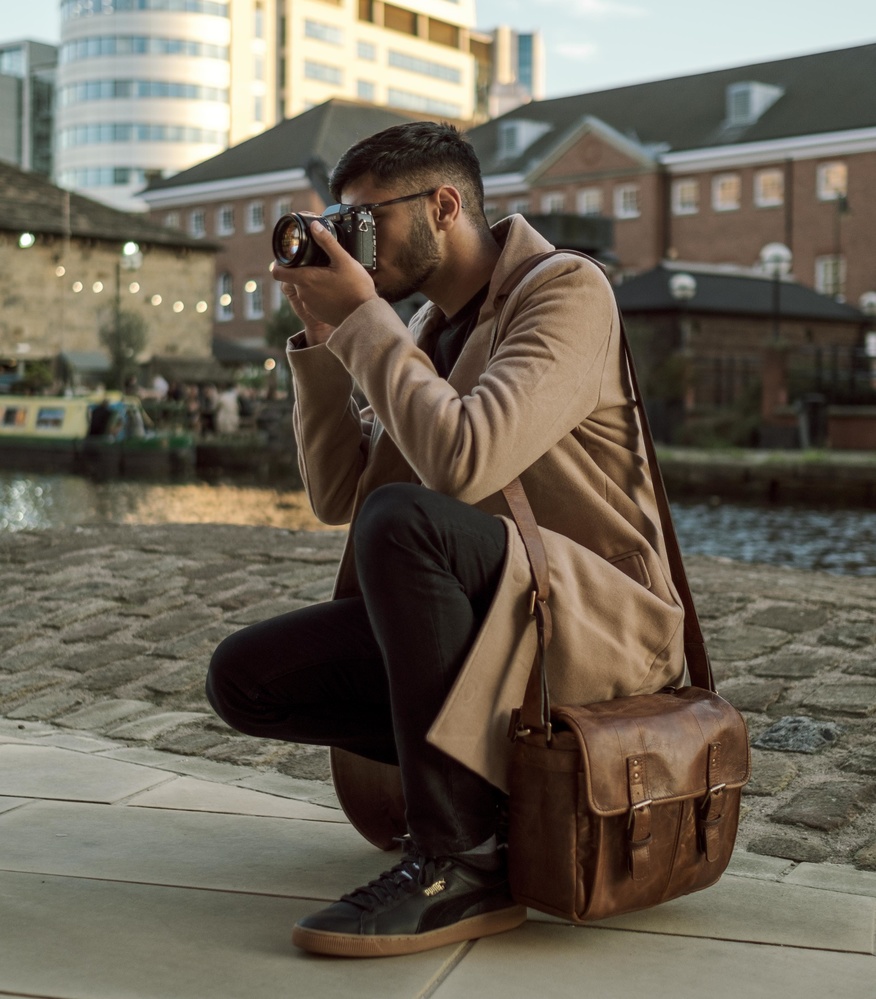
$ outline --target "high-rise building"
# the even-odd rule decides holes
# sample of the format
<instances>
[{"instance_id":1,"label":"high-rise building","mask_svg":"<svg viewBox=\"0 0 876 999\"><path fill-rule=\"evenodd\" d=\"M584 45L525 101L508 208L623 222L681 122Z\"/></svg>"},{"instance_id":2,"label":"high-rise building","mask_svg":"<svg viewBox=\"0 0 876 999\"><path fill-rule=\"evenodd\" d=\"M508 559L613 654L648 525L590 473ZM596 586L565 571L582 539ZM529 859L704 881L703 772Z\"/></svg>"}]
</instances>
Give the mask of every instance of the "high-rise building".
<instances>
[{"instance_id":1,"label":"high-rise building","mask_svg":"<svg viewBox=\"0 0 876 999\"><path fill-rule=\"evenodd\" d=\"M13 163L25 170L50 175L52 170L52 143L54 82L57 51L56 46L30 41L17 41L0 44L0 159Z\"/></svg>"},{"instance_id":2,"label":"high-rise building","mask_svg":"<svg viewBox=\"0 0 876 999\"><path fill-rule=\"evenodd\" d=\"M476 13L472 0L226 0L63 0L56 121L56 179L63 185L129 210L145 207L136 196L151 176L174 174L330 98L348 97L432 116L471 120L476 117L477 68L470 37Z\"/></svg>"}]
</instances>

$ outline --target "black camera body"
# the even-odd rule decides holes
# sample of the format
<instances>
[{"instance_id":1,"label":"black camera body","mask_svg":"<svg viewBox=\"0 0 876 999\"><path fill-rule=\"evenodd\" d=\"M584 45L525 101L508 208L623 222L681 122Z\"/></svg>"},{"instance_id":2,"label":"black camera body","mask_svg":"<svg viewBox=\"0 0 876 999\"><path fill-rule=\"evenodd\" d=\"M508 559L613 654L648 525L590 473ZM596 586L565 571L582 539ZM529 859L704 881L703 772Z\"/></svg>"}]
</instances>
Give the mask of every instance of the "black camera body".
<instances>
[{"instance_id":1,"label":"black camera body","mask_svg":"<svg viewBox=\"0 0 876 999\"><path fill-rule=\"evenodd\" d=\"M313 238L309 226L315 221L320 221L338 243L355 259L367 269L372 270L376 268L376 235L373 215L366 210L336 204L327 210L325 214L319 217L296 213L283 215L276 224L273 232L272 243L275 260L283 267L314 266L327 266L330 260Z\"/></svg>"}]
</instances>

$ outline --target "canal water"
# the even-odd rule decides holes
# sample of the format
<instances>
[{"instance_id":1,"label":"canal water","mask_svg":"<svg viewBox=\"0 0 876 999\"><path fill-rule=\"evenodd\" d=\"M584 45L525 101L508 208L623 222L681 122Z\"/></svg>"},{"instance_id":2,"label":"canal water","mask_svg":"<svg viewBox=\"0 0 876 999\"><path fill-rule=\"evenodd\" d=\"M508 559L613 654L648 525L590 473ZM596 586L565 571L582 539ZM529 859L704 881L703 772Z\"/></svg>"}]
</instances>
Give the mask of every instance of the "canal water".
<instances>
[{"instance_id":1,"label":"canal water","mask_svg":"<svg viewBox=\"0 0 876 999\"><path fill-rule=\"evenodd\" d=\"M112 524L218 523L312 530L326 529L311 513L302 492L252 485L198 482L174 484L125 481L95 482L75 476L20 474L0 471L0 550L4 533L81 525ZM854 576L876 576L876 511L868 509L837 509L821 507L749 505L711 501L682 501L673 504L673 515L683 551L687 554L702 554Z\"/></svg>"}]
</instances>

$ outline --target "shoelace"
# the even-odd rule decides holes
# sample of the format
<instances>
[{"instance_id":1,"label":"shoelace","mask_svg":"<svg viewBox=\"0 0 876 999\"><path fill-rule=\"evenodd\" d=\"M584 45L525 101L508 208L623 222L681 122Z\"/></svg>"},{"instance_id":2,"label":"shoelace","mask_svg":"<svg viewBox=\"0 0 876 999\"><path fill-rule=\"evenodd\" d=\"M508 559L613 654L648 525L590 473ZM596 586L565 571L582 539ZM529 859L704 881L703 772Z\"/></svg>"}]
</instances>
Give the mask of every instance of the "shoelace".
<instances>
[{"instance_id":1,"label":"shoelace","mask_svg":"<svg viewBox=\"0 0 876 999\"><path fill-rule=\"evenodd\" d=\"M370 912L377 906L401 897L411 892L416 886L434 880L435 861L420 855L411 854L405 857L395 866L364 886L355 889L351 892L342 896L341 901L349 902Z\"/></svg>"}]
</instances>

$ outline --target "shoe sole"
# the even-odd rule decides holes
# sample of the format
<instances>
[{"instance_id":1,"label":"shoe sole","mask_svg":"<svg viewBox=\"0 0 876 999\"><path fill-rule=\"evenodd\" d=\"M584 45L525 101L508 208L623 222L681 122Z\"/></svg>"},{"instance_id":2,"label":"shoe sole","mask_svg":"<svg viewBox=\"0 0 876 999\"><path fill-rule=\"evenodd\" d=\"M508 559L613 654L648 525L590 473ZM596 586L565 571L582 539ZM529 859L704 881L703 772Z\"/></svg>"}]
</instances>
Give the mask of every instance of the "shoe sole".
<instances>
[{"instance_id":1,"label":"shoe sole","mask_svg":"<svg viewBox=\"0 0 876 999\"><path fill-rule=\"evenodd\" d=\"M293 928L292 943L305 951L323 955L347 957L375 957L396 956L415 953L503 932L516 928L526 921L526 906L514 906L470 917L447 926L423 933L400 935L368 935L346 934L311 929L298 925Z\"/></svg>"}]
</instances>

